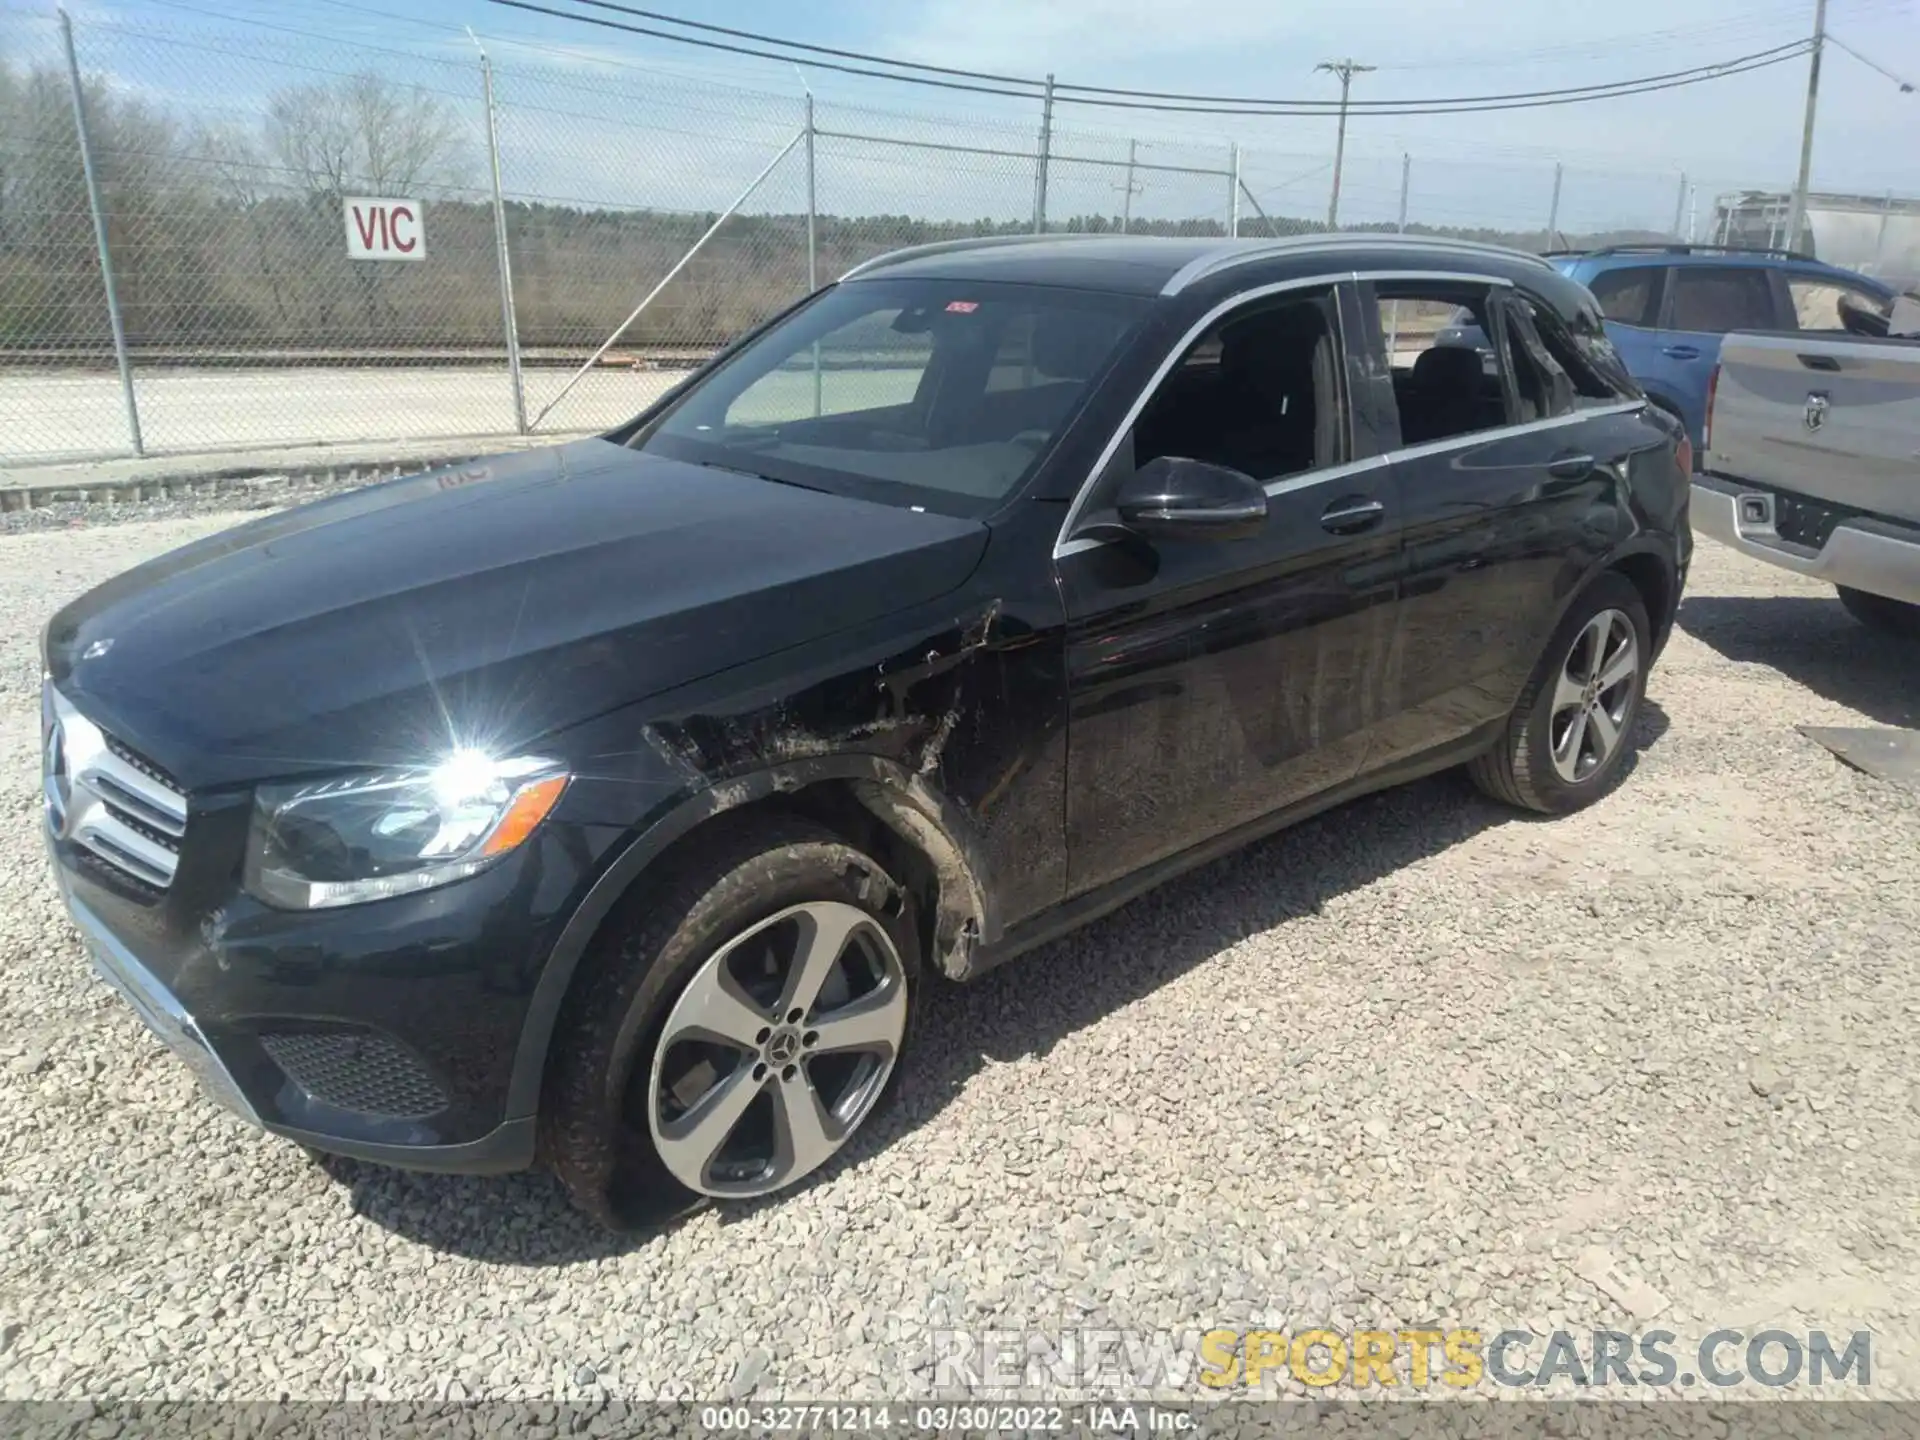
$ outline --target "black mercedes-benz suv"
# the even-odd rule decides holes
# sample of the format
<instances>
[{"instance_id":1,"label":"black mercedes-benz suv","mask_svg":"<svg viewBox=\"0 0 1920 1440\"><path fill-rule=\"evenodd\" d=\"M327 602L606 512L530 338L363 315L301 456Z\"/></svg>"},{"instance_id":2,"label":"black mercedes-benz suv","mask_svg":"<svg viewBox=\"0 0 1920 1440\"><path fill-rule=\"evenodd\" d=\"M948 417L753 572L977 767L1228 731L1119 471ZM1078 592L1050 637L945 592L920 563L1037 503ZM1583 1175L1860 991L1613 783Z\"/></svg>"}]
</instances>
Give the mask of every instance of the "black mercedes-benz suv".
<instances>
[{"instance_id":1,"label":"black mercedes-benz suv","mask_svg":"<svg viewBox=\"0 0 1920 1440\"><path fill-rule=\"evenodd\" d=\"M1688 444L1622 371L1589 294L1530 256L1464 244L1343 236L1269 242L1044 237L934 245L873 260L731 346L640 417L602 437L396 481L252 521L139 566L61 610L45 635L46 831L63 893L98 967L227 1105L272 1132L322 1150L412 1167L481 1173L548 1163L585 1207L612 1224L695 1194L750 1197L790 1186L835 1156L886 1095L935 974L963 981L1234 845L1367 791L1462 763L1498 799L1546 813L1574 810L1604 792L1629 755L1648 672L1672 625L1688 558ZM1458 310L1471 312L1495 359L1429 342Z\"/></svg>"}]
</instances>

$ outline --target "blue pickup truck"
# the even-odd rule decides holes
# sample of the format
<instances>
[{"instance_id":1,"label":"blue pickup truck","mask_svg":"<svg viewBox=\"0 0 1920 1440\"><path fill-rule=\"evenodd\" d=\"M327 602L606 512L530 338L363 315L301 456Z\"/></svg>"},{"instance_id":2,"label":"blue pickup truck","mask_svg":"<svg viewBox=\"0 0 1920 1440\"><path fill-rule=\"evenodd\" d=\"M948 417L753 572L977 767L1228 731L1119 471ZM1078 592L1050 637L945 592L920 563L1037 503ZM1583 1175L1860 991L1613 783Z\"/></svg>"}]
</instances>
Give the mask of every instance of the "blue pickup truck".
<instances>
[{"instance_id":1,"label":"blue pickup truck","mask_svg":"<svg viewBox=\"0 0 1920 1440\"><path fill-rule=\"evenodd\" d=\"M1656 404L1683 419L1697 456L1702 458L1709 386L1724 335L1732 331L1811 331L1845 333L1839 311L1848 300L1879 310L1892 302L1895 291L1880 281L1790 252L1679 244L1616 247L1548 256L1556 267L1591 290L1607 320L1607 331L1629 371ZM1486 340L1476 326L1456 323L1440 329L1434 343L1485 349Z\"/></svg>"}]
</instances>

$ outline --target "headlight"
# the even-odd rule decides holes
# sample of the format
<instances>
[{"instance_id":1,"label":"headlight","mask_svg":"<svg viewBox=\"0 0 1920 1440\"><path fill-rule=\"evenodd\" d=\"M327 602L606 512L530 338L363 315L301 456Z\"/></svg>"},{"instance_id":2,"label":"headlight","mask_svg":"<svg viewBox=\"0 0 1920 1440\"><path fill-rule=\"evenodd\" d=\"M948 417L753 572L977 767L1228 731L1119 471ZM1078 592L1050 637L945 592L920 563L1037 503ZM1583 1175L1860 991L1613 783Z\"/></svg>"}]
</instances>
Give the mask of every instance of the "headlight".
<instances>
[{"instance_id":1,"label":"headlight","mask_svg":"<svg viewBox=\"0 0 1920 1440\"><path fill-rule=\"evenodd\" d=\"M459 752L431 769L363 773L305 784L261 787L256 794L246 871L247 887L258 897L281 908L318 909L390 897L427 889L474 875L525 841L557 803L570 777L555 762L528 756L497 761L474 752Z\"/></svg>"}]
</instances>

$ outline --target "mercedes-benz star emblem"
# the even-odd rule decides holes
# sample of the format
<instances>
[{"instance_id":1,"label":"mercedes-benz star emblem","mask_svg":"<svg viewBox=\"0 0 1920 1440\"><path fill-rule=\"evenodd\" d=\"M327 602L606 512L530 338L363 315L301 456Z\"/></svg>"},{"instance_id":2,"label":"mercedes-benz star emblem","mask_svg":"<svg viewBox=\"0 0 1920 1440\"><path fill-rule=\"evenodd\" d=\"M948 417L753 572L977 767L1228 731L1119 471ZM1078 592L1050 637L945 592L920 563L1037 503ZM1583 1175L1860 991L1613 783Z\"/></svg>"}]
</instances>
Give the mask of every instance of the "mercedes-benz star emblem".
<instances>
[{"instance_id":1,"label":"mercedes-benz star emblem","mask_svg":"<svg viewBox=\"0 0 1920 1440\"><path fill-rule=\"evenodd\" d=\"M772 1037L767 1046L767 1058L772 1065L782 1066L791 1063L798 1055L800 1048L799 1038L790 1030L781 1030Z\"/></svg>"}]
</instances>

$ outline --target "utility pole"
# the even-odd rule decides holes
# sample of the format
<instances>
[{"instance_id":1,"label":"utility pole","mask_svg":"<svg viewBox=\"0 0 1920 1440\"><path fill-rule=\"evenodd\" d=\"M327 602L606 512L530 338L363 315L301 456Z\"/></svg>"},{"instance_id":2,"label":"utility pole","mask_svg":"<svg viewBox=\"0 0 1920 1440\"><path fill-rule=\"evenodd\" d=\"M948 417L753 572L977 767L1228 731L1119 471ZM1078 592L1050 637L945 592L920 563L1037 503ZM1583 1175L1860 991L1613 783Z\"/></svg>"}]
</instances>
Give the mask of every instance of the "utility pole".
<instances>
[{"instance_id":1,"label":"utility pole","mask_svg":"<svg viewBox=\"0 0 1920 1440\"><path fill-rule=\"evenodd\" d=\"M1238 142L1230 144L1229 167L1229 192L1227 230L1228 238L1238 238L1240 221L1241 170L1240 150Z\"/></svg>"},{"instance_id":2,"label":"utility pole","mask_svg":"<svg viewBox=\"0 0 1920 1440\"><path fill-rule=\"evenodd\" d=\"M1803 135L1798 174L1789 209L1786 242L1786 249L1797 250L1805 218L1809 186L1821 64L1826 35L1827 0L1816 0L1815 26L1813 35Z\"/></svg>"},{"instance_id":3,"label":"utility pole","mask_svg":"<svg viewBox=\"0 0 1920 1440\"><path fill-rule=\"evenodd\" d=\"M1138 141L1130 139L1125 180L1123 190L1123 211L1121 219L1121 233L1125 234L1130 232L1131 213L1133 196L1142 189L1135 181Z\"/></svg>"},{"instance_id":4,"label":"utility pole","mask_svg":"<svg viewBox=\"0 0 1920 1440\"><path fill-rule=\"evenodd\" d=\"M1349 57L1338 61L1321 62L1315 70L1337 74L1341 83L1341 97L1331 195L1327 222L1329 230L1337 229L1339 200L1344 156L1344 142L1347 123L1350 86L1354 75L1374 71L1377 67L1360 64Z\"/></svg>"},{"instance_id":5,"label":"utility pole","mask_svg":"<svg viewBox=\"0 0 1920 1440\"><path fill-rule=\"evenodd\" d=\"M1050 72L1046 78L1036 168L1033 225L1033 234L1045 233L1055 87L1054 76Z\"/></svg>"}]
</instances>

